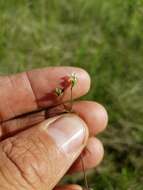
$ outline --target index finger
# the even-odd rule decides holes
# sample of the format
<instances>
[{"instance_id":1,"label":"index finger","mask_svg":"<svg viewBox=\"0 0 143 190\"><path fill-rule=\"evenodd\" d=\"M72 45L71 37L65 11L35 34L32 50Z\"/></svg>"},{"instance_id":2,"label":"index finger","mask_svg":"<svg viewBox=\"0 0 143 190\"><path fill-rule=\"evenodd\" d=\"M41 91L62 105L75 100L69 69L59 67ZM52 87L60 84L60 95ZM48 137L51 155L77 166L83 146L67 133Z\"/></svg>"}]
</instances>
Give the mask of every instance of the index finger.
<instances>
[{"instance_id":1,"label":"index finger","mask_svg":"<svg viewBox=\"0 0 143 190\"><path fill-rule=\"evenodd\" d=\"M56 103L53 93L56 87L64 86L64 84L66 88L66 77L72 74L73 72L76 73L78 80L77 84L73 90L73 99L77 98L87 93L90 87L90 78L87 72L82 69L74 67L50 67L48 68L38 69L14 75L8 76L0 77L0 120L3 121L7 120L28 112L34 111L40 108L48 107L52 106ZM68 88L64 96L62 101L66 101L70 99L70 92Z\"/></svg>"}]
</instances>

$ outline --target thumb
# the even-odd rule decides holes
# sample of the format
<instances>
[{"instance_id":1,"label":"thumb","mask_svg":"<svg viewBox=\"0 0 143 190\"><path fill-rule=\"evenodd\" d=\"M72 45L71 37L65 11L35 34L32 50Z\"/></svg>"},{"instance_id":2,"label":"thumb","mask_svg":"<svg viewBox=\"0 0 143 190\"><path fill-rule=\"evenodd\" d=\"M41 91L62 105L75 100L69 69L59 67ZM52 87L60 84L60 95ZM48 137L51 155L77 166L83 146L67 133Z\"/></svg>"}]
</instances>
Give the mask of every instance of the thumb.
<instances>
[{"instance_id":1,"label":"thumb","mask_svg":"<svg viewBox=\"0 0 143 190\"><path fill-rule=\"evenodd\" d=\"M88 131L85 123L77 116L73 114L67 114L51 118L38 125L5 140L0 143L0 171L2 171L2 177L0 177L0 184L3 184L2 190L9 189L14 190L18 189L35 190L49 190L53 189L58 182L68 170L72 164L80 154L84 147L86 143L88 136Z\"/></svg>"}]
</instances>

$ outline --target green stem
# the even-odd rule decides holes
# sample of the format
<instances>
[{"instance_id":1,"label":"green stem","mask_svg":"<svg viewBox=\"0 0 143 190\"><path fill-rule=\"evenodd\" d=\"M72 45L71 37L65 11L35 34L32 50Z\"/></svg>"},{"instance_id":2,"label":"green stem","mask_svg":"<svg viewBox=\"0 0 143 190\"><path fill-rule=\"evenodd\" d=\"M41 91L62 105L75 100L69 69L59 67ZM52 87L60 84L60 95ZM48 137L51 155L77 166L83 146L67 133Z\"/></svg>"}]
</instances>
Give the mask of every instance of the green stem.
<instances>
[{"instance_id":1,"label":"green stem","mask_svg":"<svg viewBox=\"0 0 143 190\"><path fill-rule=\"evenodd\" d=\"M73 86L71 86L71 90L70 101L70 112L72 112L73 104Z\"/></svg>"}]
</instances>

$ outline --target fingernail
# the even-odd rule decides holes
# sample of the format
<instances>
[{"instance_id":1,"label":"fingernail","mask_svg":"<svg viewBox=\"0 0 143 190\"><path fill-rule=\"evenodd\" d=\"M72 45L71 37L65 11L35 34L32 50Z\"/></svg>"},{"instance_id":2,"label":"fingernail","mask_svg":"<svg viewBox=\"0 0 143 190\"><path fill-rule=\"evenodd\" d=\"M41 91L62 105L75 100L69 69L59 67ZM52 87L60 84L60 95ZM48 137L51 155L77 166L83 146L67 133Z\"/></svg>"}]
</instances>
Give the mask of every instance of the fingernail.
<instances>
[{"instance_id":1,"label":"fingernail","mask_svg":"<svg viewBox=\"0 0 143 190\"><path fill-rule=\"evenodd\" d=\"M79 150L82 145L84 144L86 133L86 125L83 120L82 120L77 116L73 114L66 114L56 120L48 126L47 130L48 134L54 141L59 148L60 149L66 153L73 153Z\"/></svg>"}]
</instances>

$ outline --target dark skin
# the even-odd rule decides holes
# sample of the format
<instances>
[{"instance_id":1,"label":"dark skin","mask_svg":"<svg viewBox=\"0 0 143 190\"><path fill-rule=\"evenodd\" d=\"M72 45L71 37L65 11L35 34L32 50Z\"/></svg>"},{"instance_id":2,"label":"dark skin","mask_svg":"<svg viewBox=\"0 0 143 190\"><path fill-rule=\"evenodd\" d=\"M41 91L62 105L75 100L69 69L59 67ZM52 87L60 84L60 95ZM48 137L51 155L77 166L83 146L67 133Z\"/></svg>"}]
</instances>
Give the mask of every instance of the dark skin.
<instances>
[{"instance_id":1,"label":"dark skin","mask_svg":"<svg viewBox=\"0 0 143 190\"><path fill-rule=\"evenodd\" d=\"M40 69L27 72L10 76L0 77L0 117L1 123L0 132L1 144L0 152L2 155L3 147L7 147L9 142L11 139L20 139L19 141L26 136L31 133L30 130L35 130L32 133L40 136L39 128L37 129L38 124L42 125L41 123L49 118L45 115L45 111L49 110L57 104L61 104L61 101L70 101L70 88L67 88L66 92L61 100L56 101L52 95L56 87L60 85L67 85L63 79L68 75L74 72L78 75L78 81L77 85L73 88L73 99L79 98L88 92L90 88L90 79L88 74L83 70L78 68L68 67L52 67L50 68ZM94 136L104 130L107 124L107 114L103 106L95 102L85 101L75 101L73 105L73 109L76 114L86 123L88 130L89 135L88 136L85 143L84 148L81 149L76 157L76 159L67 161L70 167L71 168L67 171L71 173L75 172L82 171L81 161L79 156L81 152L83 152L82 156L84 160L85 165L85 169L92 168L96 166L101 162L104 153L102 143ZM61 190L72 189L80 189L80 187L76 185L70 185L63 187L57 187L55 188ZM56 181L59 181L62 176L61 175L57 180L53 173L47 174L46 178L51 178L55 181L53 187L56 185ZM3 180L4 172L0 172L0 182L5 183L10 184L9 180ZM35 189L43 189L45 188L38 183ZM7 167L11 167L3 157L1 158L2 162L7 163ZM14 185L13 189L22 189L19 185ZM21 150L17 149L14 153L18 155ZM5 171L4 166L0 166L0 171ZM9 175L6 171L7 178L5 179L9 179ZM63 175L68 172L63 170ZM43 165L46 164L42 158ZM4 189L4 187L0 187L0 189ZM27 143L28 143L27 137L26 139ZM17 143L17 140L13 141ZM52 157L52 153L49 155ZM67 170L69 167L68 167L64 170ZM30 174L29 177L33 175ZM44 138L43 136L40 138Z\"/></svg>"}]
</instances>

